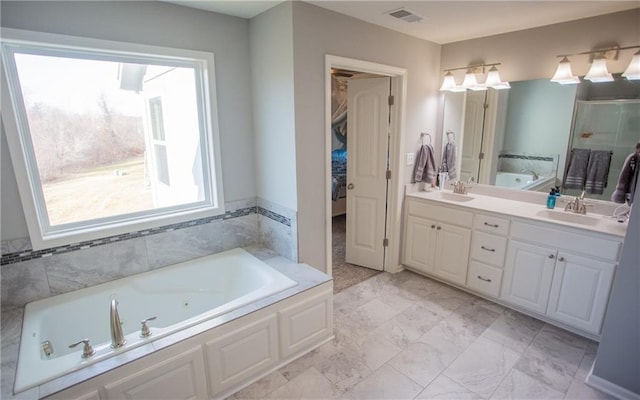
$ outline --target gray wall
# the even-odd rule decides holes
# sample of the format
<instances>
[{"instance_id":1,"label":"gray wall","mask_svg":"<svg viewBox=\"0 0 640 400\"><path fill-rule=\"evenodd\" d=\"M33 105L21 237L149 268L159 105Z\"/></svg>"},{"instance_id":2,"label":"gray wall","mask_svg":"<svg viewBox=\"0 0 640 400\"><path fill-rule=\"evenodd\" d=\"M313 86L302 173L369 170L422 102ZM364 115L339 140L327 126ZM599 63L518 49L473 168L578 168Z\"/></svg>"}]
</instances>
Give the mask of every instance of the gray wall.
<instances>
[{"instance_id":1,"label":"gray wall","mask_svg":"<svg viewBox=\"0 0 640 400\"><path fill-rule=\"evenodd\" d=\"M414 152L421 131L435 132L437 116L439 92L440 45L408 36L302 2L293 2L293 22L295 89L295 113L299 255L301 261L323 270L326 263L325 222L325 204L326 198L323 194L325 163L325 98L324 66L326 54L364 60L408 69L408 89L406 107L405 139L406 149L399 149L401 153ZM405 183L409 183L409 172L405 171Z\"/></svg>"},{"instance_id":2,"label":"gray wall","mask_svg":"<svg viewBox=\"0 0 640 400\"><path fill-rule=\"evenodd\" d=\"M293 78L294 74L293 55L292 3L284 3L253 18L250 22L251 76L253 95L253 112L255 140L254 145L254 154L256 166L257 193L259 197L282 205L292 210L297 210L295 150L295 119Z\"/></svg>"},{"instance_id":3,"label":"gray wall","mask_svg":"<svg viewBox=\"0 0 640 400\"><path fill-rule=\"evenodd\" d=\"M616 273L604 323L603 330L592 374L640 396L640 246L640 190L635 193L634 204L637 204L632 211L620 261Z\"/></svg>"},{"instance_id":4,"label":"gray wall","mask_svg":"<svg viewBox=\"0 0 640 400\"><path fill-rule=\"evenodd\" d=\"M255 197L255 169L253 157L252 111L250 77L249 21L243 19L157 2L12 2L2 1L1 26L5 27L146 44L214 52L215 62L223 180L226 201ZM14 175L3 138L2 159L2 218L1 236L3 240L25 237L27 231L21 205L18 201L16 183L10 177Z\"/></svg>"}]
</instances>

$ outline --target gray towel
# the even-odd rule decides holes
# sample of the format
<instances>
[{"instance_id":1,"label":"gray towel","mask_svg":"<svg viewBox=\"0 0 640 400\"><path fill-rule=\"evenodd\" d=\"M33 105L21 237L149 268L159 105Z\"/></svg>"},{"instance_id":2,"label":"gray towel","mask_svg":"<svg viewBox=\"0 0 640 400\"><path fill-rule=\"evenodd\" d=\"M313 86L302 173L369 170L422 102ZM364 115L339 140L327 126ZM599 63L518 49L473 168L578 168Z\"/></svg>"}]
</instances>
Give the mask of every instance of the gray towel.
<instances>
[{"instance_id":1,"label":"gray towel","mask_svg":"<svg viewBox=\"0 0 640 400\"><path fill-rule=\"evenodd\" d=\"M422 145L418 151L415 162L414 175L413 173L414 182L425 182L431 184L435 183L436 170L435 166L434 149L429 143L428 145Z\"/></svg>"},{"instance_id":2,"label":"gray towel","mask_svg":"<svg viewBox=\"0 0 640 400\"><path fill-rule=\"evenodd\" d=\"M604 190L607 186L609 172L611 160L611 151L607 150L608 151L597 150L599 151L591 151L588 162L585 186L585 191L590 194L603 194Z\"/></svg>"},{"instance_id":3,"label":"gray towel","mask_svg":"<svg viewBox=\"0 0 640 400\"><path fill-rule=\"evenodd\" d=\"M448 142L445 146L443 153L442 160L442 172L448 172L448 179L452 180L456 178L456 165L455 167L456 159L456 147L454 142Z\"/></svg>"},{"instance_id":4,"label":"gray towel","mask_svg":"<svg viewBox=\"0 0 640 400\"><path fill-rule=\"evenodd\" d=\"M584 189L584 185L586 180L590 149L583 149L576 148L572 149L566 176L563 183L564 188L571 189L577 189L581 190Z\"/></svg>"},{"instance_id":5,"label":"gray towel","mask_svg":"<svg viewBox=\"0 0 640 400\"><path fill-rule=\"evenodd\" d=\"M616 188L611 197L611 201L618 203L624 203L627 201L632 204L637 184L640 159L640 154L632 153L626 158L619 176Z\"/></svg>"}]
</instances>

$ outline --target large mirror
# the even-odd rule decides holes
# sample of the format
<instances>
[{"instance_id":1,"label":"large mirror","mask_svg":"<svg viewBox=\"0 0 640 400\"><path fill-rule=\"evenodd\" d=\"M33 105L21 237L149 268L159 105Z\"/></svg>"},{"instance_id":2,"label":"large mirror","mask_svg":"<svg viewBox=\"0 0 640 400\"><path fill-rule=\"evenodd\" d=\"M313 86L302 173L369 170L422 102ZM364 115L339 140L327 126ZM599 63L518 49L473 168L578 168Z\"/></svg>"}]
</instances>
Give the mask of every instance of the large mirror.
<instances>
[{"instance_id":1,"label":"large mirror","mask_svg":"<svg viewBox=\"0 0 640 400\"><path fill-rule=\"evenodd\" d=\"M444 102L442 142L444 155L447 145L453 144L456 152L455 161L456 179L525 190L547 191L554 186L561 186L564 193L575 195L585 188L586 174L580 184L569 184L576 173L575 167L584 161L585 175L589 156L603 164L597 169L596 182L587 183L588 197L609 200L626 157L635 151L635 145L640 139L640 83L617 78L613 83L598 84L560 85L546 79L512 82L509 90L446 92Z\"/></svg>"}]
</instances>

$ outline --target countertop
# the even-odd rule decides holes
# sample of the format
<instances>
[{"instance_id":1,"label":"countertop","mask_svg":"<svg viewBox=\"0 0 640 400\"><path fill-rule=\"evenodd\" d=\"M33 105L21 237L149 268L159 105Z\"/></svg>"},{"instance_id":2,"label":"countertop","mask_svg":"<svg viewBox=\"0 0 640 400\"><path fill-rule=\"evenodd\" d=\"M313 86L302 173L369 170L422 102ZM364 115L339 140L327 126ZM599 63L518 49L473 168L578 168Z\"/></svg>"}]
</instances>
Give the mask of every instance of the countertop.
<instances>
[{"instance_id":1,"label":"countertop","mask_svg":"<svg viewBox=\"0 0 640 400\"><path fill-rule=\"evenodd\" d=\"M482 194L473 193L473 188L467 195L454 194L451 190L441 190L435 189L427 191L421 190L407 190L406 195L408 197L434 201L453 206L474 211L495 213L507 216L554 224L565 227L576 228L581 230L614 236L620 238L625 238L628 222L620 223L609 215L590 213L583 215L563 211L566 203L558 201L555 209L551 210L546 208L546 203L537 204L529 201L522 201ZM472 199L468 201L459 201L464 196Z\"/></svg>"}]
</instances>

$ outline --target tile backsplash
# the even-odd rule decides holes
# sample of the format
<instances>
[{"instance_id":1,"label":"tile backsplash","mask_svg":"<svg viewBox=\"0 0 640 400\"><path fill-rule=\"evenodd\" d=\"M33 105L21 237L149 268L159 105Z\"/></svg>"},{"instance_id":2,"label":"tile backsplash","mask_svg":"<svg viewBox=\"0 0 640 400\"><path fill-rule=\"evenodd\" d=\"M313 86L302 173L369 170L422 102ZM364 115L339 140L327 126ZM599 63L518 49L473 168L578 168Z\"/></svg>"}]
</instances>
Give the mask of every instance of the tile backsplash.
<instances>
[{"instance_id":1,"label":"tile backsplash","mask_svg":"<svg viewBox=\"0 0 640 400\"><path fill-rule=\"evenodd\" d=\"M47 249L33 251L28 239L2 241L1 278L2 289L1 296L2 305L21 306L28 302L102 283L174 264L191 259L235 248L258 244L271 248L279 254L292 260L297 260L297 219L296 212L258 197L225 203L226 214L111 237Z\"/></svg>"}]
</instances>

